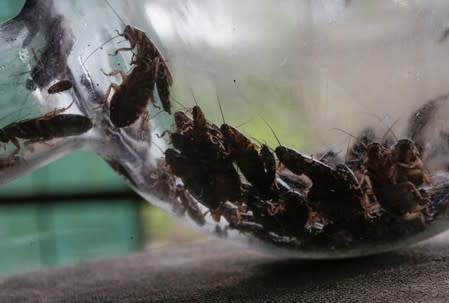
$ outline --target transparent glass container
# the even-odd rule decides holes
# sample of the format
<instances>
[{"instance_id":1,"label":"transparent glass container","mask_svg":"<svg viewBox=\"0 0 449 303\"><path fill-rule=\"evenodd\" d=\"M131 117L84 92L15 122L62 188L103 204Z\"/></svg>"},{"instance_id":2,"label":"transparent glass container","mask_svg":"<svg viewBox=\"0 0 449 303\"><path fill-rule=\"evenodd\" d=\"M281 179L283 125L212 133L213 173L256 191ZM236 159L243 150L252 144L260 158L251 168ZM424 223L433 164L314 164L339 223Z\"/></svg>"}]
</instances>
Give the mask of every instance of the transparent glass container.
<instances>
[{"instance_id":1,"label":"transparent glass container","mask_svg":"<svg viewBox=\"0 0 449 303\"><path fill-rule=\"evenodd\" d=\"M111 1L95 0L87 2L36 0L27 1L19 16L1 25L0 89L2 93L0 139L6 148L0 159L0 182L5 183L76 150L91 150L102 156L136 191L153 204L205 231L241 244L301 258L339 258L374 254L422 241L447 229L449 125L447 121L449 65L449 4L443 0L420 1L383 0L379 1L308 0L286 1L255 0L245 1ZM128 48L134 38L136 48L115 52L120 48ZM119 73L105 75L118 70L125 72L124 80ZM132 35L122 35L127 25ZM117 83L107 95L111 83Z\"/></svg>"}]
</instances>

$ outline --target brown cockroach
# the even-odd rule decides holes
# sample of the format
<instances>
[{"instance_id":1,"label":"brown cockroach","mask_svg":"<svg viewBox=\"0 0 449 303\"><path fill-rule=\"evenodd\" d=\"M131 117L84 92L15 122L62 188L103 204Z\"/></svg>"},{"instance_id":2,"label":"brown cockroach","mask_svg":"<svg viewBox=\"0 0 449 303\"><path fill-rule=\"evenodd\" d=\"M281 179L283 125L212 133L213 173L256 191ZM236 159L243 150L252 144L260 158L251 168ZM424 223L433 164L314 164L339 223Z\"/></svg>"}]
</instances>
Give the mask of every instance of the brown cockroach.
<instances>
[{"instance_id":1,"label":"brown cockroach","mask_svg":"<svg viewBox=\"0 0 449 303\"><path fill-rule=\"evenodd\" d=\"M335 220L348 222L355 216L363 215L365 211L363 208L363 193L358 184L359 184L357 179L348 167L339 165L334 169L322 162L314 159L290 148L283 146L282 145L271 127L267 124L280 145L274 150L281 163L292 172L298 175L305 175L310 178L312 182L312 186L307 196L310 205L313 208Z\"/></svg>"},{"instance_id":2,"label":"brown cockroach","mask_svg":"<svg viewBox=\"0 0 449 303\"><path fill-rule=\"evenodd\" d=\"M394 168L391 150L382 144L378 142L373 142L368 145L367 150L367 155L364 164L366 170L365 174L369 176L375 187L379 187L396 183L396 172Z\"/></svg>"},{"instance_id":3,"label":"brown cockroach","mask_svg":"<svg viewBox=\"0 0 449 303\"><path fill-rule=\"evenodd\" d=\"M408 213L418 213L422 216L421 211L429 201L428 196L417 189L414 184L407 179L409 176L407 172L401 172L398 179L397 163L401 168L401 162L398 160L406 161L416 156L415 147L410 140L405 139L397 141L401 143L394 148L394 156L392 150L377 142L371 143L368 147L367 158L365 162L366 174L372 183L374 193L377 198L378 203L385 209L393 213L400 215L405 215ZM365 183L362 179L361 184Z\"/></svg>"},{"instance_id":4,"label":"brown cockroach","mask_svg":"<svg viewBox=\"0 0 449 303\"><path fill-rule=\"evenodd\" d=\"M157 87L159 98L164 109L167 113L171 114L170 92L169 87L173 85L173 79L168 67L160 52L145 32L130 25L126 25L122 33L117 31L118 35L123 37L130 42L130 46L117 49L112 55L116 55L121 51L131 51L136 48L136 52L133 56L131 63L133 65L150 65L155 71L154 81L155 81ZM125 25L125 23L109 2L105 0L107 4L114 12Z\"/></svg>"},{"instance_id":5,"label":"brown cockroach","mask_svg":"<svg viewBox=\"0 0 449 303\"><path fill-rule=\"evenodd\" d=\"M173 114L174 118L176 133L180 135L183 135L188 132L193 130L193 119L188 116L183 112L182 111L178 111ZM170 130L165 130L161 133L156 135L159 138L161 138L168 134L168 135L172 135L174 133Z\"/></svg>"},{"instance_id":6,"label":"brown cockroach","mask_svg":"<svg viewBox=\"0 0 449 303\"><path fill-rule=\"evenodd\" d=\"M159 99L161 103L163 108L167 113L171 114L170 90L170 86L172 86L173 82L171 74L165 61L161 58L157 58L153 60L156 62L156 86L158 93Z\"/></svg>"},{"instance_id":7,"label":"brown cockroach","mask_svg":"<svg viewBox=\"0 0 449 303\"><path fill-rule=\"evenodd\" d=\"M147 105L150 100L154 103L153 91L155 80L154 70L142 65L134 65L127 74L121 70L117 70L104 74L108 76L120 75L122 79L120 85L113 83L110 85L105 93L103 100L103 104L109 104L109 109L111 122L117 127L120 128L129 126L135 122L138 118L142 116L144 120L143 128L147 128L149 116L147 109ZM115 91L109 102L107 102L113 88Z\"/></svg>"},{"instance_id":8,"label":"brown cockroach","mask_svg":"<svg viewBox=\"0 0 449 303\"><path fill-rule=\"evenodd\" d=\"M223 111L219 99L217 98L218 103L222 117L224 123L219 127L223 135L226 149L231 159L235 161L240 170L247 180L263 194L268 194L274 184L276 171L276 165L274 156L268 146L264 144L260 148L241 132L235 128L229 125L225 121Z\"/></svg>"},{"instance_id":9,"label":"brown cockroach","mask_svg":"<svg viewBox=\"0 0 449 303\"><path fill-rule=\"evenodd\" d=\"M182 112L176 112L175 114L176 132L171 134L170 136L173 146L187 155L195 158L204 162L208 162L212 159L224 158L226 153L223 136L219 128L214 124L207 121L200 107L196 105L192 110L193 119L190 118Z\"/></svg>"},{"instance_id":10,"label":"brown cockroach","mask_svg":"<svg viewBox=\"0 0 449 303\"><path fill-rule=\"evenodd\" d=\"M60 80L48 88L48 93L51 94L59 93L70 89L73 87L72 81L68 80Z\"/></svg>"},{"instance_id":11,"label":"brown cockroach","mask_svg":"<svg viewBox=\"0 0 449 303\"><path fill-rule=\"evenodd\" d=\"M62 108L38 117L14 122L0 129L0 141L4 143L12 142L16 148L9 156L11 158L15 156L20 150L20 144L18 139L26 139L25 146L35 143L43 143L52 139L79 135L84 133L91 129L93 125L90 119L86 116L74 114L59 114L68 108Z\"/></svg>"},{"instance_id":12,"label":"brown cockroach","mask_svg":"<svg viewBox=\"0 0 449 303\"><path fill-rule=\"evenodd\" d=\"M431 183L430 173L425 169L422 161L419 156L419 152L416 146L412 140L408 139L402 139L397 141L393 148L392 155L392 160L395 165L397 182L410 181L416 186L424 184L430 185Z\"/></svg>"},{"instance_id":13,"label":"brown cockroach","mask_svg":"<svg viewBox=\"0 0 449 303\"><path fill-rule=\"evenodd\" d=\"M391 184L378 188L374 187L375 193L379 203L382 207L392 213L405 216L414 213L422 214L422 212L430 201L428 195L421 191L417 190L413 183L407 181L395 184Z\"/></svg>"},{"instance_id":14,"label":"brown cockroach","mask_svg":"<svg viewBox=\"0 0 449 303\"><path fill-rule=\"evenodd\" d=\"M381 143L374 142L375 138L374 130L370 127L366 127L357 137L342 129L336 128L332 128L346 134L355 139L355 141L351 148L348 149L344 165L340 164L336 164L336 169L340 171L342 177L352 184L353 188L359 188L363 192L362 205L365 211L365 217L368 219L372 218L371 213L379 209L379 204L375 195L370 177L367 174L367 170L364 168L367 163L367 153L375 154L376 148L382 147ZM375 161L370 161L367 166L380 164ZM387 132L387 133L391 131L390 127ZM358 184L353 181L358 180Z\"/></svg>"},{"instance_id":15,"label":"brown cockroach","mask_svg":"<svg viewBox=\"0 0 449 303\"><path fill-rule=\"evenodd\" d=\"M217 209L223 201L236 201L240 196L240 180L238 175L231 163L225 159L218 159L214 161L210 161L205 164L199 159L192 158L180 153L170 148L165 151L165 156L167 164L169 164L175 175L181 178L186 187L195 198L210 209Z\"/></svg>"},{"instance_id":16,"label":"brown cockroach","mask_svg":"<svg viewBox=\"0 0 449 303\"><path fill-rule=\"evenodd\" d=\"M181 134L184 134L185 132L193 130L194 123L192 118L188 117L185 113L181 111L178 111L174 113L174 119L176 127L176 131Z\"/></svg>"},{"instance_id":17,"label":"brown cockroach","mask_svg":"<svg viewBox=\"0 0 449 303\"><path fill-rule=\"evenodd\" d=\"M165 160L159 159L157 163L157 166L151 175L152 183L151 188L155 190L160 195L165 199L167 199L173 203L173 208L175 212L184 214L186 212L188 213L191 219L201 226L205 224L205 219L203 214L198 206L198 202L194 201L189 192L181 184L177 184L175 175L173 175Z\"/></svg>"}]
</instances>

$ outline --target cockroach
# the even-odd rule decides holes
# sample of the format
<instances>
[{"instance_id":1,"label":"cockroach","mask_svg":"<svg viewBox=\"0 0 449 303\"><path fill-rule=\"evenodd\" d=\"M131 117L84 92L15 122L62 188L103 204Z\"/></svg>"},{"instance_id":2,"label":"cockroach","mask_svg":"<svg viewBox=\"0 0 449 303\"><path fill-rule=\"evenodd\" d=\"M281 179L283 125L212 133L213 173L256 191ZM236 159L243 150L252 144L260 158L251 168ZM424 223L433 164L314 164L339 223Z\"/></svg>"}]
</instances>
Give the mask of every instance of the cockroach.
<instances>
[{"instance_id":1,"label":"cockroach","mask_svg":"<svg viewBox=\"0 0 449 303\"><path fill-rule=\"evenodd\" d=\"M407 181L395 184L391 184L381 187L374 187L375 193L380 205L385 209L397 215L407 215L407 213L421 213L421 211L425 209L430 200L427 194L424 193L417 190L413 183Z\"/></svg>"},{"instance_id":2,"label":"cockroach","mask_svg":"<svg viewBox=\"0 0 449 303\"><path fill-rule=\"evenodd\" d=\"M259 224L262 224L266 231L266 234L273 232L284 235L296 236L304 234L305 230L305 225L310 215L310 209L307 205L307 200L305 196L297 192L291 191L281 186L280 189L276 189L277 193L276 197L273 199L265 199L261 198L257 189L251 187L245 194L245 200L254 217L254 221Z\"/></svg>"},{"instance_id":3,"label":"cockroach","mask_svg":"<svg viewBox=\"0 0 449 303\"><path fill-rule=\"evenodd\" d=\"M347 166L344 170L340 169L334 169L322 162L314 159L290 148L283 146L275 134L272 128L268 125L272 131L277 140L280 145L274 150L280 162L292 172L298 175L304 174L312 180L312 186L307 196L310 205L322 213L340 221L350 220L355 215L359 216L364 213L362 206L363 193L358 185L358 179L351 173L347 172L351 170Z\"/></svg>"},{"instance_id":4,"label":"cockroach","mask_svg":"<svg viewBox=\"0 0 449 303\"><path fill-rule=\"evenodd\" d=\"M150 65L155 71L154 80L157 86L159 98L164 109L167 113L171 114L170 92L169 88L173 83L173 79L168 67L160 52L145 32L130 25L126 25L122 33L117 31L118 35L123 37L131 43L129 47L120 48L115 51L113 55L117 55L120 51L131 51L136 48L136 52L133 56L131 63L133 65L144 65L142 66ZM107 4L114 12L125 25L125 23L108 1L105 1Z\"/></svg>"},{"instance_id":5,"label":"cockroach","mask_svg":"<svg viewBox=\"0 0 449 303\"><path fill-rule=\"evenodd\" d=\"M30 119L14 122L0 129L0 141L4 143L12 142L16 148L9 156L11 158L15 156L20 150L20 144L18 139L26 139L25 146L35 143L40 143L48 141L54 138L59 138L73 136L82 134L91 129L93 125L90 119L86 116L74 114L58 114L66 109L66 108L54 111L42 116Z\"/></svg>"},{"instance_id":6,"label":"cockroach","mask_svg":"<svg viewBox=\"0 0 449 303\"><path fill-rule=\"evenodd\" d=\"M117 70L104 74L108 76L121 75L122 81L120 85L113 83L110 85L105 93L103 100L103 104L109 104L110 118L115 127L122 128L132 125L138 118L142 116L144 120L144 128L147 127L149 116L147 109L147 105L150 100L154 104L153 92L155 80L154 70L141 65L134 65L127 74L121 70ZM115 91L109 102L107 102L113 88Z\"/></svg>"},{"instance_id":7,"label":"cockroach","mask_svg":"<svg viewBox=\"0 0 449 303\"><path fill-rule=\"evenodd\" d=\"M232 164L224 159L218 159L207 163L203 163L197 159L189 157L170 148L165 151L165 157L167 162L173 170L174 174L181 178L186 187L195 198L211 210L216 209L220 206L221 202L238 200L240 196L240 179Z\"/></svg>"},{"instance_id":8,"label":"cockroach","mask_svg":"<svg viewBox=\"0 0 449 303\"><path fill-rule=\"evenodd\" d=\"M152 184L150 187L153 189L165 199L172 201L174 210L175 212L184 214L186 212L188 213L191 219L201 226L205 224L205 219L203 214L198 206L196 201L194 201L190 194L183 185L177 183L176 176L172 174L165 160L159 159L157 166L150 176L152 180Z\"/></svg>"},{"instance_id":9,"label":"cockroach","mask_svg":"<svg viewBox=\"0 0 449 303\"><path fill-rule=\"evenodd\" d=\"M394 155L390 149L377 142L371 143L368 147L367 158L365 162L366 174L372 182L373 190L379 204L385 209L393 213L400 215L405 215L410 212L419 213L429 201L429 197L417 190L414 184L406 179L410 176L405 172L400 172L399 179L396 163L401 164L400 160L406 161L416 156L415 151L415 147L410 140L399 140L399 145L396 145Z\"/></svg>"},{"instance_id":10,"label":"cockroach","mask_svg":"<svg viewBox=\"0 0 449 303\"><path fill-rule=\"evenodd\" d=\"M279 221L282 222L282 228L289 234L294 236L301 235L305 234L305 226L309 219L312 214L310 207L307 205L308 203L307 199L299 193L291 191L288 191L280 195L280 200L286 211L282 212L277 216Z\"/></svg>"},{"instance_id":11,"label":"cockroach","mask_svg":"<svg viewBox=\"0 0 449 303\"><path fill-rule=\"evenodd\" d=\"M174 113L174 119L176 127L176 131L181 134L185 133L185 132L193 130L194 123L192 118L188 117L185 113L181 111L178 111Z\"/></svg>"},{"instance_id":12,"label":"cockroach","mask_svg":"<svg viewBox=\"0 0 449 303\"><path fill-rule=\"evenodd\" d=\"M173 82L172 77L168 68L167 64L160 58L156 58L154 61L156 62L156 86L158 93L159 99L161 103L163 108L167 113L171 114L170 90L170 86L172 86Z\"/></svg>"},{"instance_id":13,"label":"cockroach","mask_svg":"<svg viewBox=\"0 0 449 303\"><path fill-rule=\"evenodd\" d=\"M280 231L282 224L279 219L279 217L270 213L273 204L269 200L261 199L256 191L252 187L249 190L245 192L245 200L254 217L254 222L263 226L265 230L270 231ZM279 212L276 213L279 214Z\"/></svg>"},{"instance_id":14,"label":"cockroach","mask_svg":"<svg viewBox=\"0 0 449 303\"><path fill-rule=\"evenodd\" d=\"M223 111L219 99L217 98L218 103L222 117L223 123L220 127L221 132L223 135L226 149L231 159L235 161L240 170L247 180L251 184L257 188L261 194L268 194L274 184L276 171L276 164L274 156L268 146L263 144L261 148L260 148L247 137L235 128L229 125L225 121Z\"/></svg>"},{"instance_id":15,"label":"cockroach","mask_svg":"<svg viewBox=\"0 0 449 303\"><path fill-rule=\"evenodd\" d=\"M198 168L195 167L195 163L174 149L168 148L165 152L165 160L175 175L181 178L184 184L191 193L199 200L202 196L202 177L199 172Z\"/></svg>"},{"instance_id":16,"label":"cockroach","mask_svg":"<svg viewBox=\"0 0 449 303\"><path fill-rule=\"evenodd\" d=\"M180 111L176 111L173 115L175 124L176 132L177 133L182 135L188 132L193 130L193 119L186 115L184 112ZM161 133L156 135L160 138L161 138L168 134L170 136L173 132L169 130L166 130Z\"/></svg>"},{"instance_id":17,"label":"cockroach","mask_svg":"<svg viewBox=\"0 0 449 303\"><path fill-rule=\"evenodd\" d=\"M281 180L287 184L289 186L295 191L296 191L307 194L308 190L311 188L312 184L311 180L306 176L304 175L299 175L295 174L288 169L283 165L278 165L277 170L277 174Z\"/></svg>"},{"instance_id":18,"label":"cockroach","mask_svg":"<svg viewBox=\"0 0 449 303\"><path fill-rule=\"evenodd\" d=\"M178 189L176 185L176 178L171 172L165 160L159 159L156 167L150 176L151 182L150 188L155 190L156 194L160 194L164 198L168 198L169 200L173 200L177 198Z\"/></svg>"},{"instance_id":19,"label":"cockroach","mask_svg":"<svg viewBox=\"0 0 449 303\"><path fill-rule=\"evenodd\" d=\"M369 143L368 147L366 159L364 163L366 170L366 175L368 175L373 183L374 187L380 187L396 183L396 172L394 168L391 150L382 144L378 142L374 142L370 144Z\"/></svg>"},{"instance_id":20,"label":"cockroach","mask_svg":"<svg viewBox=\"0 0 449 303\"><path fill-rule=\"evenodd\" d=\"M72 81L68 80L60 80L48 88L48 93L51 94L59 93L70 89L73 87Z\"/></svg>"},{"instance_id":21,"label":"cockroach","mask_svg":"<svg viewBox=\"0 0 449 303\"><path fill-rule=\"evenodd\" d=\"M396 173L396 182L411 181L416 187L424 184L431 185L431 180L430 175L424 167L423 163L419 156L419 152L416 146L412 140L408 139L401 139L394 145L392 153L392 160L395 165Z\"/></svg>"},{"instance_id":22,"label":"cockroach","mask_svg":"<svg viewBox=\"0 0 449 303\"><path fill-rule=\"evenodd\" d=\"M366 220L372 218L372 212L377 210L379 206L377 199L374 193L370 177L366 175L365 165L368 152L373 152L376 147L382 146L376 142L372 142L375 140L375 135L374 131L371 127L367 127L361 131L361 132L357 137L344 130L337 128L332 128L334 129L343 132L351 137L355 139L355 141L351 148L348 148L345 163L336 164L335 169L339 172L340 176L348 182L352 188L360 189L363 194L362 195L361 204L364 210ZM378 164L375 161L368 164ZM387 133L391 131L389 127Z\"/></svg>"},{"instance_id":23,"label":"cockroach","mask_svg":"<svg viewBox=\"0 0 449 303\"><path fill-rule=\"evenodd\" d=\"M175 120L177 131L170 135L171 140L174 147L190 157L200 160L203 162L207 162L213 159L223 159L226 153L223 136L219 128L214 124L207 121L199 106L194 106L192 110L193 119L191 119L181 112L175 112Z\"/></svg>"}]
</instances>

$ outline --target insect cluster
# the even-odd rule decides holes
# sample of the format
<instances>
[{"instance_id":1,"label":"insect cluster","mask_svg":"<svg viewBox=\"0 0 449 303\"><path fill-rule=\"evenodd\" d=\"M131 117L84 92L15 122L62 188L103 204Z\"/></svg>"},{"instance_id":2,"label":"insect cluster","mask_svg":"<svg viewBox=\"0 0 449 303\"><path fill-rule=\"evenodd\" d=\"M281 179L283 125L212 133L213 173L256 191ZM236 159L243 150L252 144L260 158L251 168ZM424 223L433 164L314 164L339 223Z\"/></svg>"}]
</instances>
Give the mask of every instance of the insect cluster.
<instances>
[{"instance_id":1,"label":"insect cluster","mask_svg":"<svg viewBox=\"0 0 449 303\"><path fill-rule=\"evenodd\" d=\"M441 192L432 186L432 180L421 159L419 149L411 139L375 141L374 132L369 128L363 131L349 150L344 159L333 152L324 153L317 159L280 144L273 150L265 144L257 144L237 129L225 123L219 126L207 121L199 106L194 106L190 115L180 111L174 113L176 130L169 135L173 148L167 149L154 176L158 189L164 193L170 193L175 199L177 207L183 207L198 224L204 224L206 212L199 212L204 207L218 223L223 217L228 224L226 228L248 233L277 245L305 249L322 249L351 247L358 244L374 244L389 240L398 240L410 234L421 231L440 214L444 212L447 195L443 199ZM178 177L183 182L175 182Z\"/></svg>"},{"instance_id":2,"label":"insect cluster","mask_svg":"<svg viewBox=\"0 0 449 303\"><path fill-rule=\"evenodd\" d=\"M220 126L207 120L200 106L196 105L190 110L172 112L170 93L173 79L167 64L160 52L144 32L128 24L120 35L131 45L116 50L112 55L127 51L133 54L129 71L117 70L104 74L108 76L121 75L121 84L111 84L105 92L102 101L111 124L117 129L129 127L141 119L141 130L148 129L150 120L147 108L148 104L158 107L157 99L166 113L174 118L174 130L168 134L171 147L162 151L164 156L151 171L151 190L163 200L171 204L175 213L184 214L201 226L215 219L218 233L225 236L230 229L279 246L314 251L357 247L361 245L376 245L403 239L408 236L425 230L437 216L445 214L449 193L446 185L434 181L423 160L426 150L421 137L421 131L427 123L425 115L411 115L409 126L409 138L398 139L393 135L379 140L371 128L363 129L345 155L330 151L314 156L307 155L281 144L273 149L252 139L224 121ZM14 158L20 148L19 139L26 139L25 145L47 141L53 138L82 134L92 128L92 122L87 116L62 114L65 108L35 118L14 122L0 130L0 141L13 143L17 148L7 158ZM74 88L70 80L63 80L48 88L48 93L52 94ZM423 113L433 110L439 105L432 101L417 111ZM159 99L152 95L156 89ZM125 168L119 168L128 174Z\"/></svg>"},{"instance_id":3,"label":"insect cluster","mask_svg":"<svg viewBox=\"0 0 449 303\"><path fill-rule=\"evenodd\" d=\"M159 161L159 166L152 175L153 185L166 200L173 201L174 210L179 213L188 213L190 218L200 225L205 225L207 213L219 223L222 217L228 224L224 230L233 229L279 245L302 248L314 248L345 247L360 243L373 244L387 240L400 239L411 233L421 231L443 211L441 192L432 188L432 180L421 159L419 148L412 139L388 138L382 142L377 142L373 130L368 128L362 132L344 158L333 152L326 152L317 159L280 144L274 151L267 145L254 142L236 128L224 122L219 126L207 120L200 107L196 105L189 111L178 111L173 114L176 129L169 134L172 147L164 151L165 159ZM168 89L171 84L171 77L166 64L152 42L143 32L127 26L122 34L131 44L130 48L122 48L115 52L137 48L131 64L137 64L128 72L129 80L137 70L142 77L152 79L146 83L148 91L154 89L154 78L145 73L147 66L153 66L157 71L162 61L164 85L156 84L168 92L164 94L159 89L159 96L165 110L170 114L170 105ZM128 106L132 99L124 98L119 101ZM122 93L118 87L112 101ZM142 115L143 111L136 111L136 117ZM145 72L137 69L143 64ZM111 101L111 120L114 115Z\"/></svg>"}]
</instances>

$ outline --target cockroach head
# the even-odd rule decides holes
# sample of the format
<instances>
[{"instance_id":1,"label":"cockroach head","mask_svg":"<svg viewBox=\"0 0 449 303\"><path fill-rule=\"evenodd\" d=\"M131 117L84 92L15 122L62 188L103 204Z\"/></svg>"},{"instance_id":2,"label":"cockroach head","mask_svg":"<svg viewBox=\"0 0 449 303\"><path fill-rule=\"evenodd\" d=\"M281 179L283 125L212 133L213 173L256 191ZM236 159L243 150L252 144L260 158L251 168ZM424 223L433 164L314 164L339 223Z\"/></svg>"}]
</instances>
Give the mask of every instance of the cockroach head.
<instances>
[{"instance_id":1,"label":"cockroach head","mask_svg":"<svg viewBox=\"0 0 449 303\"><path fill-rule=\"evenodd\" d=\"M226 125L225 123L220 126L220 129L224 136L228 138L232 137L233 133L233 128L227 124Z\"/></svg>"},{"instance_id":2,"label":"cockroach head","mask_svg":"<svg viewBox=\"0 0 449 303\"><path fill-rule=\"evenodd\" d=\"M415 144L412 140L408 139L402 139L398 140L394 147L394 152L406 156L404 155L408 155L412 156L415 155L419 155L419 152Z\"/></svg>"},{"instance_id":3,"label":"cockroach head","mask_svg":"<svg viewBox=\"0 0 449 303\"><path fill-rule=\"evenodd\" d=\"M367 152L368 158L370 158L372 159L380 157L383 149L382 144L378 142L373 142L369 144L367 148Z\"/></svg>"},{"instance_id":4,"label":"cockroach head","mask_svg":"<svg viewBox=\"0 0 449 303\"><path fill-rule=\"evenodd\" d=\"M415 145L413 141L409 139L401 139L399 140L398 140L394 147L394 149L406 152L415 149Z\"/></svg>"},{"instance_id":5,"label":"cockroach head","mask_svg":"<svg viewBox=\"0 0 449 303\"><path fill-rule=\"evenodd\" d=\"M261 150L263 150L265 152L271 152L272 149L267 145L266 144L262 144L261 146Z\"/></svg>"},{"instance_id":6,"label":"cockroach head","mask_svg":"<svg viewBox=\"0 0 449 303\"><path fill-rule=\"evenodd\" d=\"M174 162L177 156L178 156L178 152L175 150L171 148L170 148L165 151L165 156L166 162L170 165L172 165Z\"/></svg>"},{"instance_id":7,"label":"cockroach head","mask_svg":"<svg viewBox=\"0 0 449 303\"><path fill-rule=\"evenodd\" d=\"M134 40L134 36L136 35L133 35L133 27L129 25L126 25L123 32L123 36L124 38L132 43Z\"/></svg>"},{"instance_id":8,"label":"cockroach head","mask_svg":"<svg viewBox=\"0 0 449 303\"><path fill-rule=\"evenodd\" d=\"M277 148L276 146L275 152L279 160L280 159L284 159L288 153L288 149L286 147L282 146L278 146Z\"/></svg>"},{"instance_id":9,"label":"cockroach head","mask_svg":"<svg viewBox=\"0 0 449 303\"><path fill-rule=\"evenodd\" d=\"M178 111L174 113L174 118L176 126L179 127L184 125L190 120L187 115L184 112Z\"/></svg>"},{"instance_id":10,"label":"cockroach head","mask_svg":"<svg viewBox=\"0 0 449 303\"><path fill-rule=\"evenodd\" d=\"M192 109L192 114L195 120L195 117L204 117L204 115L201 109L198 105L195 105Z\"/></svg>"}]
</instances>

